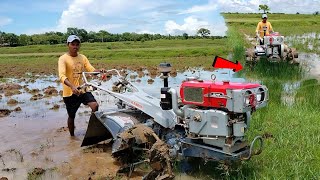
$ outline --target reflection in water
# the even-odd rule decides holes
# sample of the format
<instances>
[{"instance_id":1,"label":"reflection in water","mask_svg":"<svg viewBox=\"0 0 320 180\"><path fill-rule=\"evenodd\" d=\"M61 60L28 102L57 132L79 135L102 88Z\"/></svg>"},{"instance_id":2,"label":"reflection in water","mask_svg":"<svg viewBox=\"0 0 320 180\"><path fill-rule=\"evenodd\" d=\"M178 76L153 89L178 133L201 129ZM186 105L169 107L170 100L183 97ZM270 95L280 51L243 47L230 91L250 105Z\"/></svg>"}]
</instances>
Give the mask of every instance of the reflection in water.
<instances>
[{"instance_id":1,"label":"reflection in water","mask_svg":"<svg viewBox=\"0 0 320 180\"><path fill-rule=\"evenodd\" d=\"M283 90L281 94L281 102L285 105L289 106L293 106L295 102L295 96L297 91L300 87L300 82L296 82L292 83L287 83L283 85Z\"/></svg>"},{"instance_id":2,"label":"reflection in water","mask_svg":"<svg viewBox=\"0 0 320 180\"><path fill-rule=\"evenodd\" d=\"M318 39L320 38L320 34L318 33L305 33L307 34L297 35L289 36L285 37L285 42L289 42L287 43L291 46L294 46L298 44L302 44L307 47L309 47L306 49L313 50L316 48L320 48L319 46Z\"/></svg>"}]
</instances>

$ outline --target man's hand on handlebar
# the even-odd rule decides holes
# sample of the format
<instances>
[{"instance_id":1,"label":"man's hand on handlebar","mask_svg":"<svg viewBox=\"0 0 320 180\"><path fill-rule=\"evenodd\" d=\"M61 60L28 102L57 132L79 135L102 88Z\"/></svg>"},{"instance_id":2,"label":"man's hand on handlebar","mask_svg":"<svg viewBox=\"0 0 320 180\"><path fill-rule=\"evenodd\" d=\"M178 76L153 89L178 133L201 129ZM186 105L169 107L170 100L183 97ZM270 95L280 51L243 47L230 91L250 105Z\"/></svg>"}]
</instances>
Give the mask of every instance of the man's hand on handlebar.
<instances>
[{"instance_id":1,"label":"man's hand on handlebar","mask_svg":"<svg viewBox=\"0 0 320 180\"><path fill-rule=\"evenodd\" d=\"M107 71L103 68L98 71L101 73L106 73Z\"/></svg>"},{"instance_id":2,"label":"man's hand on handlebar","mask_svg":"<svg viewBox=\"0 0 320 180\"><path fill-rule=\"evenodd\" d=\"M78 96L81 94L80 91L80 87L71 86L73 87L71 87L73 94L74 94Z\"/></svg>"}]
</instances>

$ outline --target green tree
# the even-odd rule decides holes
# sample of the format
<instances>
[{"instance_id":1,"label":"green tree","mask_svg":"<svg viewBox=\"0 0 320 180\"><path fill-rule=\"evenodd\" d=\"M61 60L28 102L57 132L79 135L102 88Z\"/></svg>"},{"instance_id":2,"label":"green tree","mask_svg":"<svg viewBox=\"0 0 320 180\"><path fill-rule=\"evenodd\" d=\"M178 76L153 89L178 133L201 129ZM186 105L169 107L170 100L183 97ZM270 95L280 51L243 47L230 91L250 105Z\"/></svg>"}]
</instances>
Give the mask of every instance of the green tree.
<instances>
[{"instance_id":1,"label":"green tree","mask_svg":"<svg viewBox=\"0 0 320 180\"><path fill-rule=\"evenodd\" d=\"M183 33L183 35L184 39L188 39L188 34L187 33Z\"/></svg>"},{"instance_id":2,"label":"green tree","mask_svg":"<svg viewBox=\"0 0 320 180\"><path fill-rule=\"evenodd\" d=\"M19 37L19 45L26 46L24 45L29 45L30 43L30 39L31 39L28 35L24 34L21 34Z\"/></svg>"},{"instance_id":3,"label":"green tree","mask_svg":"<svg viewBox=\"0 0 320 180\"><path fill-rule=\"evenodd\" d=\"M210 31L209 29L204 28L200 28L197 32L198 35L199 33L202 37L206 37L209 36L211 32Z\"/></svg>"},{"instance_id":4,"label":"green tree","mask_svg":"<svg viewBox=\"0 0 320 180\"><path fill-rule=\"evenodd\" d=\"M17 46L19 41L19 39L17 35L12 33L7 33L6 35L5 33L4 39L5 43L8 43L10 47L11 46Z\"/></svg>"},{"instance_id":5,"label":"green tree","mask_svg":"<svg viewBox=\"0 0 320 180\"><path fill-rule=\"evenodd\" d=\"M86 30L85 29L81 29L69 27L68 29L67 27L67 33L68 37L70 35L76 35L80 37L78 38L80 38L82 42L84 42L88 41L88 34Z\"/></svg>"},{"instance_id":6,"label":"green tree","mask_svg":"<svg viewBox=\"0 0 320 180\"><path fill-rule=\"evenodd\" d=\"M101 42L105 42L108 41L108 36L110 36L110 33L109 32L104 30L100 30L97 34L97 35L99 38L100 40L101 38ZM110 40L110 37L109 38Z\"/></svg>"},{"instance_id":7,"label":"green tree","mask_svg":"<svg viewBox=\"0 0 320 180\"><path fill-rule=\"evenodd\" d=\"M262 4L260 5L259 6L259 11L262 10L264 11L264 15L265 13L270 11L270 7L269 9L268 5Z\"/></svg>"}]
</instances>

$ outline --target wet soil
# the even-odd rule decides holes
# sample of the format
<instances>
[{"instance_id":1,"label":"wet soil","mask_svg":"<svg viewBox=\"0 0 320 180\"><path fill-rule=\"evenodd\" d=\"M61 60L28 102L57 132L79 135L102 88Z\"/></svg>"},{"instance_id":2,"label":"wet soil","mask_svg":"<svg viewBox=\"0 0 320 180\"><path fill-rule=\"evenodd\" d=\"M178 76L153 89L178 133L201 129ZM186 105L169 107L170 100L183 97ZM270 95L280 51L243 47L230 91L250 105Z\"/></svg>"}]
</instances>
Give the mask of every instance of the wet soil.
<instances>
[{"instance_id":1,"label":"wet soil","mask_svg":"<svg viewBox=\"0 0 320 180\"><path fill-rule=\"evenodd\" d=\"M9 109L0 109L0 117L4 117L9 115L11 112Z\"/></svg>"},{"instance_id":2,"label":"wet soil","mask_svg":"<svg viewBox=\"0 0 320 180\"><path fill-rule=\"evenodd\" d=\"M60 84L56 82L56 77L52 76L44 78L20 79L9 79L7 83L1 84L0 115L0 141L2 142L0 148L0 177L5 177L9 179L53 179L127 179L127 177L116 174L121 165L111 155L111 144L107 143L89 147L80 147L87 128L87 122L90 116L90 107L82 105L77 113L75 123L76 127L75 132L75 137L71 138L67 126L67 113L60 93L62 88ZM136 167L134 172L131 174L130 179L141 179L148 171L148 165L142 165ZM113 101L109 99L104 99L94 94L102 110L115 106ZM147 84L147 80L151 78L144 72L139 84ZM4 96L5 92L11 90L18 90L22 93L9 96ZM155 82L162 84L162 79L158 78Z\"/></svg>"},{"instance_id":3,"label":"wet soil","mask_svg":"<svg viewBox=\"0 0 320 180\"><path fill-rule=\"evenodd\" d=\"M86 147L80 148L87 126L86 122L90 117L89 107L82 105L79 110L75 121L76 129L74 138L70 137L66 122L67 118L67 114L62 99L58 94L61 89L61 85L55 82L55 77L50 77L46 79L23 80L15 79L10 79L11 82L0 84L0 94L2 98L0 100L0 140L1 144L0 149L0 177L6 178L10 180L41 179L97 179L101 178L112 179L125 179L121 177L116 177L116 172L119 167L116 162L111 156L111 147L109 143L102 146L104 150L100 147L90 147L92 150L88 152ZM13 95L9 97L4 95L8 91L14 90L18 90L22 93ZM132 175L133 179L141 179L142 175L138 172Z\"/></svg>"}]
</instances>

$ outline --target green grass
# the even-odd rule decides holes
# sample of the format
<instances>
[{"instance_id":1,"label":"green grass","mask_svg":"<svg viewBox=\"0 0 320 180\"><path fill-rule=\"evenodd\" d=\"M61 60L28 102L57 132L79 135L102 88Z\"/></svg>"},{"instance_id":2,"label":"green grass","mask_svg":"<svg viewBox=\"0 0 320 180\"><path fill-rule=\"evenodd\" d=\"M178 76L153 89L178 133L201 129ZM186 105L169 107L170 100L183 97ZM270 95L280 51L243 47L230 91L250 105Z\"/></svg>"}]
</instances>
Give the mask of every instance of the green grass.
<instances>
[{"instance_id":1,"label":"green grass","mask_svg":"<svg viewBox=\"0 0 320 180\"><path fill-rule=\"evenodd\" d=\"M272 63L263 59L252 69L246 68L241 73L241 75L252 81L259 81L268 87L270 96L268 106L255 112L252 117L251 126L247 134L248 139L251 140L257 135L269 135L264 140L264 151L259 156L255 156L249 161L241 163L230 169L227 176L226 171L216 170L218 166L213 166L211 173L206 170L202 176L218 178L222 177L226 179L320 179L320 166L319 162L320 158L320 122L319 118L320 114L318 110L320 107L320 86L317 80L314 79L304 80L306 71L298 66L291 65L286 63ZM289 35L319 31L319 16L307 15L284 15L270 14L269 18L272 22L275 29ZM229 30L237 29L242 33L254 32L257 21L259 21L260 15L246 14L223 14L230 28ZM228 40L234 43L236 47L243 43L240 36L227 36L236 40ZM286 96L292 97L293 105L285 104L282 99ZM286 85L293 84L297 85L290 91L285 89ZM210 167L206 166L202 169L210 169ZM288 21L292 19L292 23Z\"/></svg>"},{"instance_id":2,"label":"green grass","mask_svg":"<svg viewBox=\"0 0 320 180\"><path fill-rule=\"evenodd\" d=\"M114 50L115 52L120 51L128 51L126 52L145 50L145 51L152 50L171 50L192 49L214 47L219 47L225 43L226 37L221 39L200 39L178 40L159 40L140 42L141 41L133 42L135 41L121 42L116 42L94 43L81 43L81 49L87 52L98 52L110 50ZM31 53L45 53L62 52L66 52L67 48L66 44L61 44L57 45L35 45L15 47L1 47L1 54L10 54Z\"/></svg>"},{"instance_id":3,"label":"green grass","mask_svg":"<svg viewBox=\"0 0 320 180\"><path fill-rule=\"evenodd\" d=\"M202 39L180 40L162 40L139 42L95 43L83 43L81 49L81 53L85 54L93 65L98 68L103 67L107 69L114 68L137 68L142 66L148 68L155 68L162 62L171 62L175 69L184 69L190 67L202 67L207 69L212 68L211 66L214 56L221 56L226 57L230 51L227 47L227 38L222 39ZM2 51L0 63L1 68L0 73L5 77L19 77L23 76L28 72L35 74L57 74L57 62L60 55L67 51L67 47L62 45L40 45L38 46L28 46L9 48L1 48Z\"/></svg>"},{"instance_id":4,"label":"green grass","mask_svg":"<svg viewBox=\"0 0 320 180\"><path fill-rule=\"evenodd\" d=\"M299 14L268 14L268 21L271 22L272 26L275 31L280 33L286 36L293 35L300 35L305 33L316 32L320 32L320 16L313 15ZM229 14L225 13L221 15L223 15L228 26L231 27L235 27L244 33L253 36L255 35L255 30L258 22L261 21L261 14Z\"/></svg>"},{"instance_id":5,"label":"green grass","mask_svg":"<svg viewBox=\"0 0 320 180\"><path fill-rule=\"evenodd\" d=\"M278 32L286 37L294 37L286 39L287 43L296 48L300 51L316 53L320 53L320 47L318 38L315 39L307 38L306 42L301 42L303 41L298 40L293 36L298 35L302 35L312 33L317 33L319 36L320 30L320 15L294 14L268 14L268 21L271 22L274 31ZM237 14L235 13L231 14L225 13L221 15L223 15L227 24L229 28L231 27L235 28L240 32L249 36L254 37L255 35L255 30L258 22L261 21L261 14ZM308 44L313 45L313 49L308 49ZM251 45L247 44L249 45L245 47L249 47Z\"/></svg>"}]
</instances>

